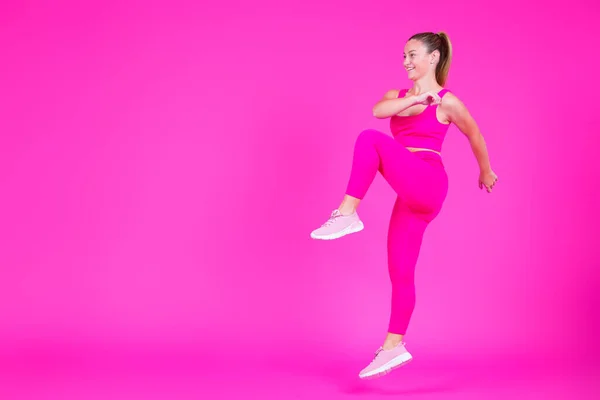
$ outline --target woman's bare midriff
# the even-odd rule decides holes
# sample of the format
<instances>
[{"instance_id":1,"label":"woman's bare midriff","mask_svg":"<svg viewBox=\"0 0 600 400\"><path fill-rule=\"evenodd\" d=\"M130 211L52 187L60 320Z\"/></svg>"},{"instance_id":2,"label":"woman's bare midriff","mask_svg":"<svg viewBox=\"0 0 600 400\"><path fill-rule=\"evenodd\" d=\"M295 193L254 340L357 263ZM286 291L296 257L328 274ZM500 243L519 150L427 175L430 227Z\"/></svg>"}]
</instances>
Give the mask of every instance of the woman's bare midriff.
<instances>
[{"instance_id":1,"label":"woman's bare midriff","mask_svg":"<svg viewBox=\"0 0 600 400\"><path fill-rule=\"evenodd\" d=\"M439 155L441 155L441 153L437 151L430 149L422 148L406 147L408 150L412 152L425 151L433 152Z\"/></svg>"}]
</instances>

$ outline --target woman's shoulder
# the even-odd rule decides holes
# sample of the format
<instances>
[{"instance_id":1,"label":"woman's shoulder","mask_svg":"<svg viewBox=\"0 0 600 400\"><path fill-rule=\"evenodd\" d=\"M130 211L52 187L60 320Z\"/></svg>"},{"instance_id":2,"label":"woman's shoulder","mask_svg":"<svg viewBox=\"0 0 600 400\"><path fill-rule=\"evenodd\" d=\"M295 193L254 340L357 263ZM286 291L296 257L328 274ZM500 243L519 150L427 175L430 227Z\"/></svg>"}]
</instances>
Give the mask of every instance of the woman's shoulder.
<instances>
[{"instance_id":1,"label":"woman's shoulder","mask_svg":"<svg viewBox=\"0 0 600 400\"><path fill-rule=\"evenodd\" d=\"M448 115L454 116L464 114L467 110L465 105L461 99L454 93L450 91L446 91L443 97L442 96L441 109Z\"/></svg>"},{"instance_id":2,"label":"woman's shoulder","mask_svg":"<svg viewBox=\"0 0 600 400\"><path fill-rule=\"evenodd\" d=\"M458 96L452 91L444 87L443 92L444 92L442 97L443 99L443 104L444 102L447 104L452 105L456 105L460 103L462 103Z\"/></svg>"},{"instance_id":3,"label":"woman's shoulder","mask_svg":"<svg viewBox=\"0 0 600 400\"><path fill-rule=\"evenodd\" d=\"M409 89L407 88L402 88L398 89L391 89L386 93L386 97L393 98L398 98L405 97L409 91Z\"/></svg>"},{"instance_id":4,"label":"woman's shoulder","mask_svg":"<svg viewBox=\"0 0 600 400\"><path fill-rule=\"evenodd\" d=\"M390 89L383 95L384 99L394 99L400 97L401 94L403 94L404 89Z\"/></svg>"}]
</instances>

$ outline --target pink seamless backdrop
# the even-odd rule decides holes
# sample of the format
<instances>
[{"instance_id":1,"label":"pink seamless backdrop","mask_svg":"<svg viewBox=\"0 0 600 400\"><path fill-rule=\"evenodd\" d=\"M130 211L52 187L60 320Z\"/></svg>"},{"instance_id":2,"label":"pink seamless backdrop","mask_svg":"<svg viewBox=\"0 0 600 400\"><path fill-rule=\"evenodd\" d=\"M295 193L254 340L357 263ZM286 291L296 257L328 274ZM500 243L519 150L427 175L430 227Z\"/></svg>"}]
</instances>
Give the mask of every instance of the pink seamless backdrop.
<instances>
[{"instance_id":1,"label":"pink seamless backdrop","mask_svg":"<svg viewBox=\"0 0 600 400\"><path fill-rule=\"evenodd\" d=\"M405 39L419 30L447 31L455 48L448 87L465 102L484 133L499 183L491 196L477 188L478 170L467 141L453 125L442 152L451 182L444 210L427 230L417 271L417 305L407 339L417 351L444 354L546 354L578 360L598 350L598 252L597 81L593 72L599 57L591 48L589 27L598 17L598 7L587 0L541 6L513 0L491 3L464 1L430 1L425 8L399 1L361 2L183 2L17 2L1 7L2 52L0 121L1 147L0 347L8 348L94 342L109 345L209 346L235 343L257 353L269 348L360 350L366 356L381 343L388 321L390 293L384 239L395 194L379 175L360 208L366 231L332 242L311 241L309 234L340 202L350 169L354 139L362 129L373 128L388 132L388 122L373 119L370 108L386 90L410 85L401 64Z\"/></svg>"}]
</instances>

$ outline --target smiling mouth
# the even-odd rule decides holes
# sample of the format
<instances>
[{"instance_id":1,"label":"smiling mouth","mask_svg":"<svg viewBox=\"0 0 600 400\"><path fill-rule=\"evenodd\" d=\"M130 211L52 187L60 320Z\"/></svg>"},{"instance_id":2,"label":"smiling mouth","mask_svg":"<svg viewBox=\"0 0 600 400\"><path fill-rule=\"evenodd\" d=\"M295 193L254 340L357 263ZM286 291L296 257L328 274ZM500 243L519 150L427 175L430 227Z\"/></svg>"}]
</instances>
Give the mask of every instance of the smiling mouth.
<instances>
[{"instance_id":1,"label":"smiling mouth","mask_svg":"<svg viewBox=\"0 0 600 400\"><path fill-rule=\"evenodd\" d=\"M413 68L407 68L407 70L406 68L407 72L413 71L415 69Z\"/></svg>"}]
</instances>

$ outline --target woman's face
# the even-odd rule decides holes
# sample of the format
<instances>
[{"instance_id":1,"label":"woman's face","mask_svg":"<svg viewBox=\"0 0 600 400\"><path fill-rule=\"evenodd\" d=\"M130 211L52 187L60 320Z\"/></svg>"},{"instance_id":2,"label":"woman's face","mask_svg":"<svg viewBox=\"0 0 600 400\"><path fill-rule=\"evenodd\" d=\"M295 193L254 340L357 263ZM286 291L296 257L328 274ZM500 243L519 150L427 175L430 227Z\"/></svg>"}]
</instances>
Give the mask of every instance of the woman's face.
<instances>
[{"instance_id":1,"label":"woman's face","mask_svg":"<svg viewBox=\"0 0 600 400\"><path fill-rule=\"evenodd\" d=\"M412 39L408 41L404 49L404 66L408 74L408 79L415 81L427 75L430 71L435 72L436 60L436 52L429 54L427 52L427 47L420 41Z\"/></svg>"}]
</instances>

